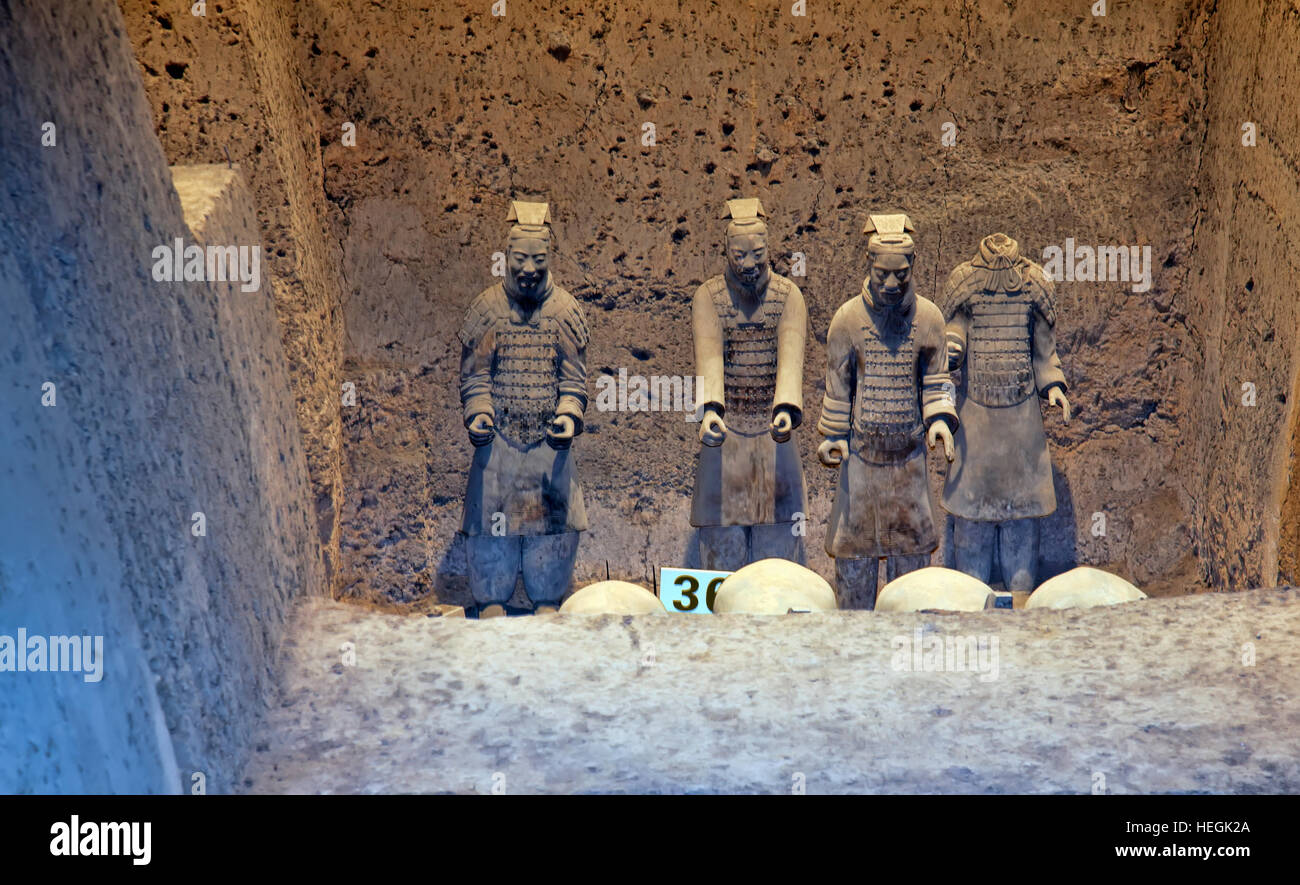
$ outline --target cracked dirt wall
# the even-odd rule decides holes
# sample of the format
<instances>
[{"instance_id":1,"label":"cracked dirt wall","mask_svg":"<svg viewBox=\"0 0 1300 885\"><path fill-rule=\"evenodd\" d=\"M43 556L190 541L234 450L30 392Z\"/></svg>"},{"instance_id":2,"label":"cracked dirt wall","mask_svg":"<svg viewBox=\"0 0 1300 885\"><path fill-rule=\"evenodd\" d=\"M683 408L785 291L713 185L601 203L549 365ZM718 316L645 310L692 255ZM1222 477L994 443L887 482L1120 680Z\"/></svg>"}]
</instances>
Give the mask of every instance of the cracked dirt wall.
<instances>
[{"instance_id":1,"label":"cracked dirt wall","mask_svg":"<svg viewBox=\"0 0 1300 885\"><path fill-rule=\"evenodd\" d=\"M1083 562L1117 571L1154 595L1271 584L1272 563L1296 561L1295 499L1287 499L1286 441L1294 421L1283 403L1295 378L1287 326L1293 302L1264 269L1238 320L1211 291L1240 291L1273 248L1295 262L1287 211L1295 178L1288 105L1273 98L1294 79L1292 5L1184 0L1112 5L1104 18L1075 1L818 3L800 20L784 4L627 2L508 4L505 17L465 0L435 7L356 0L211 4L203 21L178 0L122 0L168 156L215 161L227 151L248 170L273 258L280 307L327 555L340 543L336 590L357 599L465 601L463 551L454 536L470 453L456 404L457 328L466 305L488 283L510 197L550 200L558 234L557 280L580 298L593 330L589 374L650 375L692 374L688 302L697 283L721 269L719 211L728 197L759 195L769 212L780 272L802 251L810 325L801 449L810 492L809 557L815 569L831 573L821 548L834 477L814 460L826 328L836 307L857 292L863 272L861 224L868 211L901 207L918 223L920 293L936 299L946 274L995 229L1015 234L1030 255L1064 244L1151 246L1153 286L1141 293L1123 281L1058 283L1059 343L1077 416L1069 427L1048 415L1060 509L1045 523L1043 575ZM651 580L655 566L692 559L687 521L697 430L680 415L592 411L578 453L594 523L581 548L578 576ZM1247 417L1230 411L1232 366L1255 361L1261 408ZM1262 136L1250 167L1236 165L1236 118L1257 107ZM1228 255L1229 228L1250 230L1251 246ZM358 404L335 409L340 382L355 383ZM956 124L956 145L940 142L944 123ZM654 146L641 144L645 123L656 126ZM343 143L345 125L356 125L355 147Z\"/></svg>"},{"instance_id":2,"label":"cracked dirt wall","mask_svg":"<svg viewBox=\"0 0 1300 885\"><path fill-rule=\"evenodd\" d=\"M319 109L302 84L297 64L298 48L293 26L294 4L288 0L206 3L206 16L193 16L191 0L121 0L119 4L134 48L158 135L170 164L235 163L247 179L263 233L265 272L273 291L312 483L317 532L331 582L337 577L343 491L340 410L342 335L340 250L337 213L324 197L318 139Z\"/></svg>"},{"instance_id":3,"label":"cracked dirt wall","mask_svg":"<svg viewBox=\"0 0 1300 885\"><path fill-rule=\"evenodd\" d=\"M326 189L346 215L346 378L357 380L359 405L345 412L345 593L410 600L436 587L449 599L462 600L463 556L453 542L470 450L456 410L457 326L469 300L490 282L490 253L500 248L509 197L550 200L560 243L555 277L581 300L591 325L590 374L692 375L688 303L696 285L720 269L721 207L730 196L759 195L769 213L779 271L797 250L808 256L807 276L796 279L808 302L811 328L805 367L808 420L800 442L810 490L809 550L815 568L830 573L821 547L834 476L814 460L826 328L836 307L857 292L864 272L861 229L866 212L901 206L917 221L921 293L933 298L951 268L972 255L981 235L1006 229L1033 255L1070 237L1087 244L1150 245L1155 266L1152 290L1138 295L1125 283L1061 283L1059 341L1078 417L1067 427L1049 417L1061 508L1046 524L1046 572L1087 561L1117 571L1155 593L1183 591L1193 567L1188 495L1168 466L1187 447L1190 367L1182 293L1194 208L1189 186L1202 136L1203 73L1194 61L1197 18L1180 2L1118 6L1099 20L1078 3L817 3L805 20L752 4L591 3L509 8L497 19L481 4L453 3L433 10L343 0L300 7L301 69L322 98ZM594 525L580 552L579 576L649 579L654 567L689 556L687 517L696 446L695 427L676 415L593 411L578 451ZM357 147L345 147L335 135L348 120L358 126ZM939 142L945 121L959 128L955 147ZM1106 537L1091 535L1094 512L1107 515ZM647 121L657 127L654 147L640 140Z\"/></svg>"},{"instance_id":4,"label":"cracked dirt wall","mask_svg":"<svg viewBox=\"0 0 1300 885\"><path fill-rule=\"evenodd\" d=\"M1300 6L1269 0L1219 0L1207 37L1204 61L1213 85L1206 110L1207 134L1198 183L1200 201L1193 272L1188 281L1196 397L1191 419L1196 445L1185 469L1197 503L1193 524L1203 579L1212 586L1233 589L1293 581L1300 570L1300 499L1290 485L1300 433L1296 413L1300 305L1295 282L1300 275L1300 122L1295 113L1295 97L1300 94Z\"/></svg>"}]
</instances>

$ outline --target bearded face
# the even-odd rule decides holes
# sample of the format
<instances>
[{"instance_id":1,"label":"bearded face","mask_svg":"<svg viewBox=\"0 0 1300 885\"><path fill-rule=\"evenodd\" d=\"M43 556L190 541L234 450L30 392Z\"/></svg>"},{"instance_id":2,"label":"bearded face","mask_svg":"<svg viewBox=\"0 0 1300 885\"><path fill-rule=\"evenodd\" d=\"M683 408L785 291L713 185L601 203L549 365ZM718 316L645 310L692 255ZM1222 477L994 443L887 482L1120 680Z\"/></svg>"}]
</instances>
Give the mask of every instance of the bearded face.
<instances>
[{"instance_id":1,"label":"bearded face","mask_svg":"<svg viewBox=\"0 0 1300 885\"><path fill-rule=\"evenodd\" d=\"M526 238L512 238L508 244L507 261L507 271L511 276L517 290L520 300L526 304L536 304L543 291L547 273L549 252L549 241L545 238L524 237Z\"/></svg>"},{"instance_id":2,"label":"bearded face","mask_svg":"<svg viewBox=\"0 0 1300 885\"><path fill-rule=\"evenodd\" d=\"M906 294L910 279L911 269L911 260L909 256L895 253L886 253L874 256L868 280L868 287L874 303L890 307L897 306L903 299Z\"/></svg>"},{"instance_id":3,"label":"bearded face","mask_svg":"<svg viewBox=\"0 0 1300 885\"><path fill-rule=\"evenodd\" d=\"M729 267L734 277L744 285L753 289L761 282L768 267L768 258L766 236L757 233L729 236L727 244L727 255Z\"/></svg>"}]
</instances>

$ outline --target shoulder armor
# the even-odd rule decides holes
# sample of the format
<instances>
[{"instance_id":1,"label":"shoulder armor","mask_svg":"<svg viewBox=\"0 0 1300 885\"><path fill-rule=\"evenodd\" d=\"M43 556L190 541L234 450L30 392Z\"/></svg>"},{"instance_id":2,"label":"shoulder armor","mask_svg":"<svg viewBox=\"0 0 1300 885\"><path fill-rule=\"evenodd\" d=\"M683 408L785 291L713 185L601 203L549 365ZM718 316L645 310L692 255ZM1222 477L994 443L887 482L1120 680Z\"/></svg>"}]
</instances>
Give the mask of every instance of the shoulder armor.
<instances>
[{"instance_id":1,"label":"shoulder armor","mask_svg":"<svg viewBox=\"0 0 1300 885\"><path fill-rule=\"evenodd\" d=\"M1055 290L1054 282L1046 274L1041 266L1031 261L1026 260L1026 269L1023 275L1030 289L1035 306L1046 320L1049 326L1055 326L1057 317L1054 300Z\"/></svg>"},{"instance_id":2,"label":"shoulder armor","mask_svg":"<svg viewBox=\"0 0 1300 885\"><path fill-rule=\"evenodd\" d=\"M498 316L497 301L505 295L502 285L498 283L481 292L471 303L467 311L458 336L463 345L472 346L481 339Z\"/></svg>"},{"instance_id":3,"label":"shoulder armor","mask_svg":"<svg viewBox=\"0 0 1300 885\"><path fill-rule=\"evenodd\" d=\"M577 301L566 289L556 286L550 298L556 303L555 316L557 320L575 340L579 348L585 348L589 341L589 330L583 313Z\"/></svg>"},{"instance_id":4,"label":"shoulder armor","mask_svg":"<svg viewBox=\"0 0 1300 885\"><path fill-rule=\"evenodd\" d=\"M939 303L936 305L940 310L945 321L951 320L961 306L967 301L974 290L970 283L971 278L975 273L975 269L971 262L967 261L958 265L951 273L948 279Z\"/></svg>"}]
</instances>

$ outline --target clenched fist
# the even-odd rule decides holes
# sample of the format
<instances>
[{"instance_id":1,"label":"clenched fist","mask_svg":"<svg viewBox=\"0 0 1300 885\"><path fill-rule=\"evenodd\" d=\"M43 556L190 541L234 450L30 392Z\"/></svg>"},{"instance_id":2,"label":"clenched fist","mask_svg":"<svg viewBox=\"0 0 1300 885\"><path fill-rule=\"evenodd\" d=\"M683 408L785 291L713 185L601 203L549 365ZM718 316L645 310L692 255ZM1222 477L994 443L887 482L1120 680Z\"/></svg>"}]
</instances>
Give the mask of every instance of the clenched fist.
<instances>
[{"instance_id":1,"label":"clenched fist","mask_svg":"<svg viewBox=\"0 0 1300 885\"><path fill-rule=\"evenodd\" d=\"M826 467L835 467L840 465L844 458L848 456L848 441L843 439L827 439L820 444L818 451L818 458Z\"/></svg>"},{"instance_id":2,"label":"clenched fist","mask_svg":"<svg viewBox=\"0 0 1300 885\"><path fill-rule=\"evenodd\" d=\"M951 430L945 420L935 420L931 425L927 434L927 444L930 449L934 449L938 441L942 440L945 454L947 461L952 462L955 456L954 442Z\"/></svg>"},{"instance_id":3,"label":"clenched fist","mask_svg":"<svg viewBox=\"0 0 1300 885\"><path fill-rule=\"evenodd\" d=\"M569 448L575 435L576 425L573 417L568 415L558 415L552 421L547 431L548 444L556 450Z\"/></svg>"},{"instance_id":4,"label":"clenched fist","mask_svg":"<svg viewBox=\"0 0 1300 885\"><path fill-rule=\"evenodd\" d=\"M722 444L726 436L726 427L721 417L716 410L711 408L706 410L701 422L700 441L707 446L714 447Z\"/></svg>"},{"instance_id":5,"label":"clenched fist","mask_svg":"<svg viewBox=\"0 0 1300 885\"><path fill-rule=\"evenodd\" d=\"M476 447L490 444L495 434L493 418L488 412L475 415L468 426L468 433L471 443Z\"/></svg>"},{"instance_id":6,"label":"clenched fist","mask_svg":"<svg viewBox=\"0 0 1300 885\"><path fill-rule=\"evenodd\" d=\"M794 425L794 420L788 409L780 409L774 417L771 423L770 431L773 438L778 443L788 441L791 437Z\"/></svg>"}]
</instances>

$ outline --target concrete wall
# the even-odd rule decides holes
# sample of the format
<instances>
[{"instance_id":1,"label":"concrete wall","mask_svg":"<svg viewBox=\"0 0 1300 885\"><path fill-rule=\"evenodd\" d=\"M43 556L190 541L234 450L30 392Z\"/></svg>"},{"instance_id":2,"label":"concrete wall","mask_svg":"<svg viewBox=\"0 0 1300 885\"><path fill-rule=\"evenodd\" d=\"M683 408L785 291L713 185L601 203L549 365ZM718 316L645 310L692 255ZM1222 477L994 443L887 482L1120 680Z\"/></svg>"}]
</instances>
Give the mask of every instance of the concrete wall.
<instances>
[{"instance_id":1,"label":"concrete wall","mask_svg":"<svg viewBox=\"0 0 1300 885\"><path fill-rule=\"evenodd\" d=\"M88 684L77 673L0 673L0 791L121 792L190 789L192 772L203 772L209 792L230 790L261 712L289 601L302 593L323 593L323 576L298 428L269 288L246 293L237 283L157 282L152 275L155 247L174 243L263 247L252 205L237 173L224 167L170 171L158 142L120 13L108 0L50 3L20 0L0 6L0 83L8 120L0 135L0 326L0 370L9 411L0 440L0 635L100 635L104 644L104 678ZM192 534L194 512L206 516L206 535ZM45 122L55 125L53 146L40 143ZM41 404L46 382L54 384L54 404Z\"/></svg>"}]
</instances>

